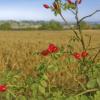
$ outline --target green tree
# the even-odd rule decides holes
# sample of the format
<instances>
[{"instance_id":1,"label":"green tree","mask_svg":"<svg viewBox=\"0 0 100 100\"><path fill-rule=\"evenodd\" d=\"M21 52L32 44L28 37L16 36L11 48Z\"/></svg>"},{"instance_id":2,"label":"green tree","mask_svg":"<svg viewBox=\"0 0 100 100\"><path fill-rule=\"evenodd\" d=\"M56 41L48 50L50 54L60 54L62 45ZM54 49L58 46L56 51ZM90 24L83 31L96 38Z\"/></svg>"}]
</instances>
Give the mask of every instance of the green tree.
<instances>
[{"instance_id":1,"label":"green tree","mask_svg":"<svg viewBox=\"0 0 100 100\"><path fill-rule=\"evenodd\" d=\"M95 27L95 29L100 29L100 24L96 24Z\"/></svg>"},{"instance_id":2,"label":"green tree","mask_svg":"<svg viewBox=\"0 0 100 100\"><path fill-rule=\"evenodd\" d=\"M7 30L11 29L11 24L6 22L2 24L1 23L0 28L2 30Z\"/></svg>"},{"instance_id":3,"label":"green tree","mask_svg":"<svg viewBox=\"0 0 100 100\"><path fill-rule=\"evenodd\" d=\"M51 21L49 22L43 23L41 27L38 29L49 30L62 30L63 28L63 27L59 22L55 21Z\"/></svg>"},{"instance_id":4,"label":"green tree","mask_svg":"<svg viewBox=\"0 0 100 100\"><path fill-rule=\"evenodd\" d=\"M91 29L92 27L90 24L84 21L83 20L80 24L81 29Z\"/></svg>"}]
</instances>

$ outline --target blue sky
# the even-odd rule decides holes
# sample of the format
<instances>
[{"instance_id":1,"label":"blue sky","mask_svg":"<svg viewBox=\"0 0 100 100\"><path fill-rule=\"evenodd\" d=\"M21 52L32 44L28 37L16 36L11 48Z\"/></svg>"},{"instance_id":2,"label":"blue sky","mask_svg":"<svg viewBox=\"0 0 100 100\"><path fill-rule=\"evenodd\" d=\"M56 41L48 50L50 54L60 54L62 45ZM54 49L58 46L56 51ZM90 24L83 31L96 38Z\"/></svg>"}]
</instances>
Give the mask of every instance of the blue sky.
<instances>
[{"instance_id":1,"label":"blue sky","mask_svg":"<svg viewBox=\"0 0 100 100\"><path fill-rule=\"evenodd\" d=\"M63 20L59 17L61 16L57 16L57 17L53 15L53 11L52 13L51 11L44 8L43 9L43 4L45 3L52 4L52 1L54 0L0 0L0 20L49 20L54 19L59 21ZM80 10L80 14L79 16L81 17L91 13L92 12L98 9L100 9L100 0L82 0L82 4L80 5L79 6ZM92 17L87 19L89 21L100 21L100 13L98 13ZM67 11L64 14L65 17L66 15L66 19L70 20L68 21L73 21L74 19L74 18L71 13Z\"/></svg>"}]
</instances>

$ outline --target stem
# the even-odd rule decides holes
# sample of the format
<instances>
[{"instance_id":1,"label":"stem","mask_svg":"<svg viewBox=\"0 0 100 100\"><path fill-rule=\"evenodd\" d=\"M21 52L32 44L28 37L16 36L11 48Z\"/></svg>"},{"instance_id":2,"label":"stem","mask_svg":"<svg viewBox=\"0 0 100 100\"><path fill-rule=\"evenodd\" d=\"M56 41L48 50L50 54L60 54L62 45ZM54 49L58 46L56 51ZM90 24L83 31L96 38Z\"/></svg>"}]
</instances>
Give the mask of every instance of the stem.
<instances>
[{"instance_id":1,"label":"stem","mask_svg":"<svg viewBox=\"0 0 100 100\"><path fill-rule=\"evenodd\" d=\"M88 49L91 43L91 35L89 38L88 44L86 48L87 49Z\"/></svg>"},{"instance_id":2,"label":"stem","mask_svg":"<svg viewBox=\"0 0 100 100\"><path fill-rule=\"evenodd\" d=\"M93 89L87 90L82 92L76 95L78 96L83 95L87 93L99 91L99 89L95 88Z\"/></svg>"},{"instance_id":3,"label":"stem","mask_svg":"<svg viewBox=\"0 0 100 100\"><path fill-rule=\"evenodd\" d=\"M75 12L73 10L69 9L69 11L73 13L75 16Z\"/></svg>"},{"instance_id":4,"label":"stem","mask_svg":"<svg viewBox=\"0 0 100 100\"><path fill-rule=\"evenodd\" d=\"M87 50L91 50L100 49L100 46L92 48L88 48Z\"/></svg>"},{"instance_id":5,"label":"stem","mask_svg":"<svg viewBox=\"0 0 100 100\"><path fill-rule=\"evenodd\" d=\"M85 49L85 45L83 36L82 32L79 21L78 16L78 9L77 2L75 3L76 7L76 15L75 13L76 17L75 15L76 20L77 24L76 22L78 30L81 38L81 43L84 51Z\"/></svg>"},{"instance_id":6,"label":"stem","mask_svg":"<svg viewBox=\"0 0 100 100\"><path fill-rule=\"evenodd\" d=\"M68 26L74 33L79 40L80 40L80 37L79 37L77 32L70 26L62 14L60 12L60 15L61 17Z\"/></svg>"},{"instance_id":7,"label":"stem","mask_svg":"<svg viewBox=\"0 0 100 100\"><path fill-rule=\"evenodd\" d=\"M9 93L15 98L16 98L16 96L12 91L8 90Z\"/></svg>"},{"instance_id":8,"label":"stem","mask_svg":"<svg viewBox=\"0 0 100 100\"><path fill-rule=\"evenodd\" d=\"M51 90L50 79L49 81L48 79L48 83L49 87L48 85L49 96L51 92Z\"/></svg>"},{"instance_id":9,"label":"stem","mask_svg":"<svg viewBox=\"0 0 100 100\"><path fill-rule=\"evenodd\" d=\"M93 62L95 62L95 60L100 53L100 48L94 57L93 60Z\"/></svg>"},{"instance_id":10,"label":"stem","mask_svg":"<svg viewBox=\"0 0 100 100\"><path fill-rule=\"evenodd\" d=\"M89 15L88 15L84 17L79 20L79 23L83 21L85 19L92 16L98 12L100 12L100 10L97 10L95 11Z\"/></svg>"}]
</instances>

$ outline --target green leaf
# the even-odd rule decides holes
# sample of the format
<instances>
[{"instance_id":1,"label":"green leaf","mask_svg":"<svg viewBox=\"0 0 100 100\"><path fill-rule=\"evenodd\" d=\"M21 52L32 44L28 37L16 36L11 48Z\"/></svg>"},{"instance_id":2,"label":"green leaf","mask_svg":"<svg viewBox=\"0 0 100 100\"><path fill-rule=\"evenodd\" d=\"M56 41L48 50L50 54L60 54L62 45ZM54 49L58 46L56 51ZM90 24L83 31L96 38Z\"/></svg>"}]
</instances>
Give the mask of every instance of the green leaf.
<instances>
[{"instance_id":1,"label":"green leaf","mask_svg":"<svg viewBox=\"0 0 100 100\"><path fill-rule=\"evenodd\" d=\"M82 94L79 100L90 100L87 96L83 95Z\"/></svg>"},{"instance_id":2,"label":"green leaf","mask_svg":"<svg viewBox=\"0 0 100 100\"><path fill-rule=\"evenodd\" d=\"M48 67L48 71L57 72L58 71L58 67L53 65L49 65Z\"/></svg>"},{"instance_id":3,"label":"green leaf","mask_svg":"<svg viewBox=\"0 0 100 100\"><path fill-rule=\"evenodd\" d=\"M6 94L6 99L9 100L11 100L11 96L9 92Z\"/></svg>"},{"instance_id":4,"label":"green leaf","mask_svg":"<svg viewBox=\"0 0 100 100\"><path fill-rule=\"evenodd\" d=\"M24 96L20 96L19 95L18 100L26 100L28 99Z\"/></svg>"},{"instance_id":5,"label":"green leaf","mask_svg":"<svg viewBox=\"0 0 100 100\"><path fill-rule=\"evenodd\" d=\"M75 100L77 99L73 96L70 97L65 100Z\"/></svg>"},{"instance_id":6,"label":"green leaf","mask_svg":"<svg viewBox=\"0 0 100 100\"><path fill-rule=\"evenodd\" d=\"M34 52L32 53L33 57L34 55L38 55L40 53L38 52Z\"/></svg>"},{"instance_id":7,"label":"green leaf","mask_svg":"<svg viewBox=\"0 0 100 100\"><path fill-rule=\"evenodd\" d=\"M94 100L100 100L100 91L97 91L95 95L94 96Z\"/></svg>"},{"instance_id":8,"label":"green leaf","mask_svg":"<svg viewBox=\"0 0 100 100\"><path fill-rule=\"evenodd\" d=\"M35 84L32 84L31 88L33 91L37 89L38 84L34 83Z\"/></svg>"},{"instance_id":9,"label":"green leaf","mask_svg":"<svg viewBox=\"0 0 100 100\"><path fill-rule=\"evenodd\" d=\"M97 87L97 80L95 79L90 80L87 84L87 88L91 88L89 89Z\"/></svg>"},{"instance_id":10,"label":"green leaf","mask_svg":"<svg viewBox=\"0 0 100 100\"><path fill-rule=\"evenodd\" d=\"M63 9L64 10L68 9L69 8L69 4L66 3L62 6L64 6Z\"/></svg>"},{"instance_id":11,"label":"green leaf","mask_svg":"<svg viewBox=\"0 0 100 100\"><path fill-rule=\"evenodd\" d=\"M45 80L41 80L40 83L43 87L47 87L47 84Z\"/></svg>"},{"instance_id":12,"label":"green leaf","mask_svg":"<svg viewBox=\"0 0 100 100\"><path fill-rule=\"evenodd\" d=\"M100 88L100 77L97 78L97 83L99 86Z\"/></svg>"},{"instance_id":13,"label":"green leaf","mask_svg":"<svg viewBox=\"0 0 100 100\"><path fill-rule=\"evenodd\" d=\"M46 100L42 97L44 96L38 96L38 99L34 99L37 100Z\"/></svg>"},{"instance_id":14,"label":"green leaf","mask_svg":"<svg viewBox=\"0 0 100 100\"><path fill-rule=\"evenodd\" d=\"M48 80L48 78L46 74L45 74L41 77L45 80Z\"/></svg>"},{"instance_id":15,"label":"green leaf","mask_svg":"<svg viewBox=\"0 0 100 100\"><path fill-rule=\"evenodd\" d=\"M37 94L37 92L38 84L33 84L31 87L32 93L32 97L33 95L34 99Z\"/></svg>"},{"instance_id":16,"label":"green leaf","mask_svg":"<svg viewBox=\"0 0 100 100\"><path fill-rule=\"evenodd\" d=\"M76 7L74 3L72 3L68 5L68 8L75 9L76 9Z\"/></svg>"},{"instance_id":17,"label":"green leaf","mask_svg":"<svg viewBox=\"0 0 100 100\"><path fill-rule=\"evenodd\" d=\"M43 86L39 85L39 91L43 94L45 94L45 88Z\"/></svg>"}]
</instances>

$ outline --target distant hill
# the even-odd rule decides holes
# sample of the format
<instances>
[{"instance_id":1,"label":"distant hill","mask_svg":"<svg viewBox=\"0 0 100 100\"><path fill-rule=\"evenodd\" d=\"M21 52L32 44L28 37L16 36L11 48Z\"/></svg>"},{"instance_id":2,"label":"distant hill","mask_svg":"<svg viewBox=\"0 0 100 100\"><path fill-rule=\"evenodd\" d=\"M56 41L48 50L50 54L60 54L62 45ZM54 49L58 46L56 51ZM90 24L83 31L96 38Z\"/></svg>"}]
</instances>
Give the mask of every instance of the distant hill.
<instances>
[{"instance_id":1,"label":"distant hill","mask_svg":"<svg viewBox=\"0 0 100 100\"><path fill-rule=\"evenodd\" d=\"M0 30L9 30L7 29L16 30L32 30L36 29L34 30L39 29L59 29L61 28L59 27L64 27L60 29L67 29L70 28L63 22L58 22L53 20L49 21L34 21L30 20L30 21L25 20L19 21L12 20L8 20L4 21L6 20L1 20L0 23ZM100 29L99 25L100 27L100 21L96 22L84 22L86 23L90 26L92 26L87 28L90 28L96 29L99 28ZM74 22L70 22L70 25L73 27L75 27L75 23ZM52 23L53 26L51 26ZM84 25L86 25L85 23Z\"/></svg>"}]
</instances>

